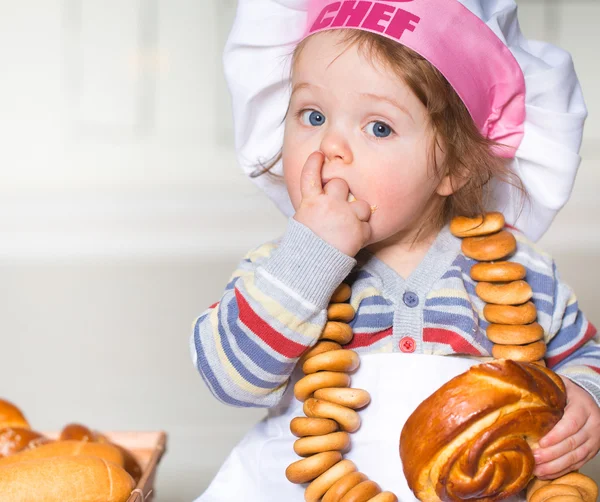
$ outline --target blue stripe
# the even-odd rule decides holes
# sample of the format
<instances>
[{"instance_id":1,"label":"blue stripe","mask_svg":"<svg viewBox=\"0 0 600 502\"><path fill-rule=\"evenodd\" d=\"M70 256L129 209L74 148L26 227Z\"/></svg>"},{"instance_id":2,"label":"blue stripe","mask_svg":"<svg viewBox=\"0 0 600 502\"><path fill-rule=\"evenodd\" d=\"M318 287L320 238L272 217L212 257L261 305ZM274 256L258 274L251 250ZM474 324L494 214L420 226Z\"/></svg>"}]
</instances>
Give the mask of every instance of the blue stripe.
<instances>
[{"instance_id":1,"label":"blue stripe","mask_svg":"<svg viewBox=\"0 0 600 502\"><path fill-rule=\"evenodd\" d=\"M475 309L474 305L470 301L463 298L457 297L431 297L426 300L425 305L426 307L445 306L460 306L468 309L474 311Z\"/></svg>"},{"instance_id":2,"label":"blue stripe","mask_svg":"<svg viewBox=\"0 0 600 502\"><path fill-rule=\"evenodd\" d=\"M534 292L538 293L542 293L553 297L555 292L555 282L553 277L549 275L536 272L526 267L526 271L527 271L525 280L531 287Z\"/></svg>"},{"instance_id":3,"label":"blue stripe","mask_svg":"<svg viewBox=\"0 0 600 502\"><path fill-rule=\"evenodd\" d=\"M354 329L369 328L378 331L391 327L393 323L393 311L384 313L374 314L363 313L356 316L349 324Z\"/></svg>"},{"instance_id":4,"label":"blue stripe","mask_svg":"<svg viewBox=\"0 0 600 502\"><path fill-rule=\"evenodd\" d=\"M455 328L459 328L464 332L472 336L479 330L479 326L477 322L474 321L473 317L457 314L426 309L423 314L424 323L433 324L450 329Z\"/></svg>"},{"instance_id":5,"label":"blue stripe","mask_svg":"<svg viewBox=\"0 0 600 502\"><path fill-rule=\"evenodd\" d=\"M383 297L378 295L376 296L370 296L365 298L360 302L359 307L360 308L364 306L390 306L394 305Z\"/></svg>"},{"instance_id":6,"label":"blue stripe","mask_svg":"<svg viewBox=\"0 0 600 502\"><path fill-rule=\"evenodd\" d=\"M580 358L592 358L598 360L600 363L600 358L599 347L596 345L587 346L585 345L581 347L558 364L556 365L554 369L557 369L563 366ZM584 365L583 363L580 365Z\"/></svg>"},{"instance_id":7,"label":"blue stripe","mask_svg":"<svg viewBox=\"0 0 600 502\"><path fill-rule=\"evenodd\" d=\"M214 394L223 402L234 406L245 407L257 407L255 405L237 400L228 395L223 389L211 369L206 359L205 354L200 339L200 325L197 321L194 331L194 338L197 356L198 358L198 365L197 367L202 376L208 383Z\"/></svg>"},{"instance_id":8,"label":"blue stripe","mask_svg":"<svg viewBox=\"0 0 600 502\"><path fill-rule=\"evenodd\" d=\"M556 351L576 339L582 339L585 333L582 328L585 321L584 317L581 313L576 317L576 322L560 329L559 331L548 344L548 351Z\"/></svg>"},{"instance_id":9,"label":"blue stripe","mask_svg":"<svg viewBox=\"0 0 600 502\"><path fill-rule=\"evenodd\" d=\"M239 313L236 301L232 300L227 306L227 323L237 344L241 351L245 354L258 366L262 369L274 375L285 375L290 373L294 365L292 362L281 362L270 355L245 333L239 326ZM247 369L236 356L221 322L219 322L219 332L222 345L228 359L240 373L244 379L256 386L267 389L271 389L281 384L277 382L268 382L261 379L256 376Z\"/></svg>"}]
</instances>

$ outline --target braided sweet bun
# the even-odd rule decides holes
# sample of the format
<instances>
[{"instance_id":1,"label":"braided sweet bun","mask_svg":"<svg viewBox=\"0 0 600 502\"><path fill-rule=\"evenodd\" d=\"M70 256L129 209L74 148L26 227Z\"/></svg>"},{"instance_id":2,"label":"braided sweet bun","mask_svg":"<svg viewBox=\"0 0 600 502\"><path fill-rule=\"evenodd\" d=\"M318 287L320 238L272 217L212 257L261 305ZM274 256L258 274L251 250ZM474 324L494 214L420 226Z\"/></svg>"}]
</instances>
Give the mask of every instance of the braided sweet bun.
<instances>
[{"instance_id":1,"label":"braided sweet bun","mask_svg":"<svg viewBox=\"0 0 600 502\"><path fill-rule=\"evenodd\" d=\"M403 426L400 441L400 454L406 479L410 488L421 502L473 499L492 501L509 497L521 491L531 479L535 463L531 447L561 419L566 403L565 387L560 377L546 368L535 364L521 363L509 360L499 360L475 366L449 381L419 405Z\"/></svg>"}]
</instances>

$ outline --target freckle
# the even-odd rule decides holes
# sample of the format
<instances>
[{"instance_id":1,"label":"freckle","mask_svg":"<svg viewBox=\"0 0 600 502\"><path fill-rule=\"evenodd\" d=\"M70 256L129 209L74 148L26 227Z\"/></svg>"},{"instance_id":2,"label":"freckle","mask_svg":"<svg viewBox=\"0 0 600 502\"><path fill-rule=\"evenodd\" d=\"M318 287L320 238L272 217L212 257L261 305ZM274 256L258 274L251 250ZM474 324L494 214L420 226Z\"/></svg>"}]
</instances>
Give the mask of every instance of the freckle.
<instances>
[{"instance_id":1,"label":"freckle","mask_svg":"<svg viewBox=\"0 0 600 502\"><path fill-rule=\"evenodd\" d=\"M376 205L372 205L371 208L371 214L373 214L378 210L378 206Z\"/></svg>"}]
</instances>

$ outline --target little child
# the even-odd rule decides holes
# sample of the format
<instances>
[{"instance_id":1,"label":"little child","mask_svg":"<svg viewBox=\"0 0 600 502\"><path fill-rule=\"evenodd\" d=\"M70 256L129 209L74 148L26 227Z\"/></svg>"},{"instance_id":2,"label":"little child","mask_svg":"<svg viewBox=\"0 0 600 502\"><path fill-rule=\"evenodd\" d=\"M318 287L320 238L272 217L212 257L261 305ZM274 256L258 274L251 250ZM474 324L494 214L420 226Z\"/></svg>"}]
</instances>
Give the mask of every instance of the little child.
<instances>
[{"instance_id":1,"label":"little child","mask_svg":"<svg viewBox=\"0 0 600 502\"><path fill-rule=\"evenodd\" d=\"M575 295L560 279L553 260L535 245L568 198L580 160L578 156L586 110L569 54L549 44L525 40L520 32L514 0L403 0L399 1L239 0L238 14L225 53L225 68L233 99L237 149L242 167L290 218L285 235L250 252L238 266L220 300L198 318L190 344L194 362L214 396L232 406L268 408L268 415L236 447L200 501L302 501L304 488L286 480L285 468L297 459L288 422L302 414L302 404L293 397L293 384L302 374L295 366L300 356L317 342L327 320L327 304L341 281L351 285L354 340L346 346L360 353L361 366L352 379L352 387L368 389L373 402L361 412L362 424L347 455L370 477L405 502L414 499L403 478L397 443L402 424L419 403L449 379L492 355L482 306L469 273L474 261L461 254L461 241L450 234L447 223L456 215L472 216L495 210L503 212L519 245L511 260L524 265L547 344L546 363L565 381L568 403L563 417L535 450L536 476L554 478L581 467L600 449L600 344L594 327L579 310Z\"/></svg>"}]
</instances>

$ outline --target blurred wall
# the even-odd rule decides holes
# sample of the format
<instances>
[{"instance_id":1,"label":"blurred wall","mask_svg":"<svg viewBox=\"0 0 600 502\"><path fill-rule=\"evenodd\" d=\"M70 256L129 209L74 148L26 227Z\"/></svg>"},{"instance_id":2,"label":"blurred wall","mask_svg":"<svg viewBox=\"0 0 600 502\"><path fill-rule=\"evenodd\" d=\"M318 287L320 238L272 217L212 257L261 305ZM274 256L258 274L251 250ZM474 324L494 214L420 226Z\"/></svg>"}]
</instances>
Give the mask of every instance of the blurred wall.
<instances>
[{"instance_id":1,"label":"blurred wall","mask_svg":"<svg viewBox=\"0 0 600 502\"><path fill-rule=\"evenodd\" d=\"M247 249L280 235L286 220L237 170L232 149L230 106L220 67L221 50L235 10L234 0L0 0L0 138L0 328L3 333L0 395L21 405L35 429L54 430L73 420L103 430L167 430L170 448L160 467L157 488L158 501L189 501L202 492L232 447L261 415L262 411L227 408L212 398L191 364L187 343L194 318L218 298L236 264ZM600 238L598 194L600 184L600 77L598 66L600 3L595 0L521 0L521 25L528 36L554 41L572 51L584 88L590 112L582 154L584 159L572 198L541 243L556 257L564 278L574 287L588 316L598 325L600 304L594 288L600 280ZM600 481L599 459L585 469Z\"/></svg>"}]
</instances>

